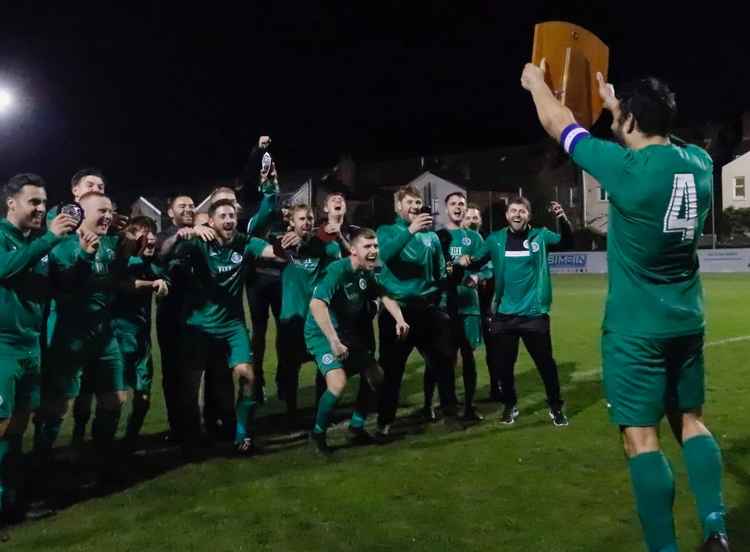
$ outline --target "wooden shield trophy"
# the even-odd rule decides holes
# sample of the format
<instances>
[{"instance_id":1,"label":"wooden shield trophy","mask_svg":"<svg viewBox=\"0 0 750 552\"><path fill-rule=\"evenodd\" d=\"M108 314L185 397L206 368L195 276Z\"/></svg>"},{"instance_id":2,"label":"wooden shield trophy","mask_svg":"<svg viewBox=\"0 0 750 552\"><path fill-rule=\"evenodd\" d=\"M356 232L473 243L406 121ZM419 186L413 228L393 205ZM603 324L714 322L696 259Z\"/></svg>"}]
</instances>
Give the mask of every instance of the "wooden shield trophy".
<instances>
[{"instance_id":1,"label":"wooden shield trophy","mask_svg":"<svg viewBox=\"0 0 750 552\"><path fill-rule=\"evenodd\" d=\"M603 104L598 92L596 73L601 72L606 81L608 69L609 48L596 35L584 28L567 22L551 21L535 25L532 58L532 62L538 66L544 58L546 65L546 79L551 89L564 105L571 109L578 123L587 128L591 127L601 114Z\"/></svg>"}]
</instances>

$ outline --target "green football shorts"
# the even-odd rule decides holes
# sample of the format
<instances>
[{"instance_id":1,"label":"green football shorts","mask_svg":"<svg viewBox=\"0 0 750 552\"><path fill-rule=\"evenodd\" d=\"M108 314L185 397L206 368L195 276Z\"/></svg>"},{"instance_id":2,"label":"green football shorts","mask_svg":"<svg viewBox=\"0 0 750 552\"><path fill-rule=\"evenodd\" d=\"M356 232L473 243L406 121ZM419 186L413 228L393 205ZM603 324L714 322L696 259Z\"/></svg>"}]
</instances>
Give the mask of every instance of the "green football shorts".
<instances>
[{"instance_id":1,"label":"green football shorts","mask_svg":"<svg viewBox=\"0 0 750 552\"><path fill-rule=\"evenodd\" d=\"M252 364L253 358L249 330L243 322L238 321L227 323L219 327L214 327L209 329L190 325L188 326L189 332L181 338L183 342L183 354L204 356L205 352L201 349L210 349L213 355L220 350L226 357L228 367L232 369L241 364ZM185 342L191 340L195 343ZM187 358L188 361L195 360Z\"/></svg>"},{"instance_id":2,"label":"green football shorts","mask_svg":"<svg viewBox=\"0 0 750 552\"><path fill-rule=\"evenodd\" d=\"M113 331L107 326L101 333L76 335L63 330L55 332L49 351L45 357L43 393L53 398L61 397L74 398L81 394L102 394L126 390L123 357Z\"/></svg>"},{"instance_id":3,"label":"green football shorts","mask_svg":"<svg viewBox=\"0 0 750 552\"><path fill-rule=\"evenodd\" d=\"M39 406L40 396L41 365L39 356L31 355L21 358L0 353L0 419L8 419L17 410L34 410Z\"/></svg>"},{"instance_id":4,"label":"green football shorts","mask_svg":"<svg viewBox=\"0 0 750 552\"><path fill-rule=\"evenodd\" d=\"M603 375L605 393L611 421L617 425L641 427L657 426L667 411L686 412L703 406L705 394L704 377L703 334L664 338L656 338L628 336L605 331L602 337Z\"/></svg>"},{"instance_id":5,"label":"green football shorts","mask_svg":"<svg viewBox=\"0 0 750 552\"><path fill-rule=\"evenodd\" d=\"M153 380L153 368L150 339L142 332L124 331L116 326L115 333L123 358L125 373L125 384L135 392L143 394L150 394Z\"/></svg>"},{"instance_id":6,"label":"green football shorts","mask_svg":"<svg viewBox=\"0 0 750 552\"><path fill-rule=\"evenodd\" d=\"M345 359L340 359L333 354L327 339L323 336L313 336L309 334L305 336L308 351L314 358L316 365L323 376L335 369L344 369L348 376L359 375L365 378L373 389L377 388L382 382L383 376L382 370L375 359L373 352L361 347L351 346L345 343L349 348L349 353Z\"/></svg>"}]
</instances>

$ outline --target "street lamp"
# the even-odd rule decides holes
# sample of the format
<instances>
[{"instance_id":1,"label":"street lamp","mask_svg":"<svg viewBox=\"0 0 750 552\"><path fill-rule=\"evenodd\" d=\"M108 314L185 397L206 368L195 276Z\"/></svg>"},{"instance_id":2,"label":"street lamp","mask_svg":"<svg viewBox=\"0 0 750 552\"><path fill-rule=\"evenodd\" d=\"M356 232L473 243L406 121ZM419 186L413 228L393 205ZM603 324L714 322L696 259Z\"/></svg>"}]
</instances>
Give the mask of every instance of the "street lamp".
<instances>
[{"instance_id":1,"label":"street lamp","mask_svg":"<svg viewBox=\"0 0 750 552\"><path fill-rule=\"evenodd\" d=\"M0 114L6 113L12 110L15 100L13 94L9 90L5 89L0 89Z\"/></svg>"}]
</instances>

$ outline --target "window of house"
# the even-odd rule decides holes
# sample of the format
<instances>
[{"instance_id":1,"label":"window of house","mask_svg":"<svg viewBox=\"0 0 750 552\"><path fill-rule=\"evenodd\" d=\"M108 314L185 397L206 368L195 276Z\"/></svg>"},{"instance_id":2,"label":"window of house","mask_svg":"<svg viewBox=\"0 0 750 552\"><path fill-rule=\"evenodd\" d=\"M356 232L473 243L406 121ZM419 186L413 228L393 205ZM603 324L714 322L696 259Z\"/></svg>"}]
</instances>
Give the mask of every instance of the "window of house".
<instances>
[{"instance_id":1,"label":"window of house","mask_svg":"<svg viewBox=\"0 0 750 552\"><path fill-rule=\"evenodd\" d=\"M599 189L599 200L603 202L609 201L608 200L608 193L601 186Z\"/></svg>"},{"instance_id":2,"label":"window of house","mask_svg":"<svg viewBox=\"0 0 750 552\"><path fill-rule=\"evenodd\" d=\"M746 184L744 176L738 176L734 178L734 182L733 199L738 200L747 200Z\"/></svg>"}]
</instances>

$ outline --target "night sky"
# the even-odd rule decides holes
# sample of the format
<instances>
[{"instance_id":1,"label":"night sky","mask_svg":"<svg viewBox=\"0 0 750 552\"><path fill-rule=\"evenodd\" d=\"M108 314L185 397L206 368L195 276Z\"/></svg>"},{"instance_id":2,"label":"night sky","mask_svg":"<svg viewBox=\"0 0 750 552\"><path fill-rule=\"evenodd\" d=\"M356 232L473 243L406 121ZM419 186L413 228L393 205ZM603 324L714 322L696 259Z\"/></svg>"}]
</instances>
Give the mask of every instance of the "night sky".
<instances>
[{"instance_id":1,"label":"night sky","mask_svg":"<svg viewBox=\"0 0 750 552\"><path fill-rule=\"evenodd\" d=\"M531 2L384 2L358 2L362 7L323 7L315 2L265 1L242 9L218 2L199 2L199 7L105 8L50 8L34 1L21 8L4 6L0 23L0 81L21 95L22 108L11 116L0 116L0 180L23 170L43 174L53 188L66 190L71 173L84 165L102 166L114 185L140 191L150 182L178 182L236 175L248 150L261 132L273 135L275 157L286 167L324 167L333 165L342 153L351 153L356 160L374 160L531 142L543 138L528 95L519 87L520 70L530 56L534 22L562 19L581 24L599 35L611 48L611 81L652 74L666 78L676 90L682 123L731 119L750 107L750 38L744 18L714 2L699 10L682 5L676 13L653 11L662 2L638 3L565 3L566 8L542 8Z\"/></svg>"}]
</instances>

